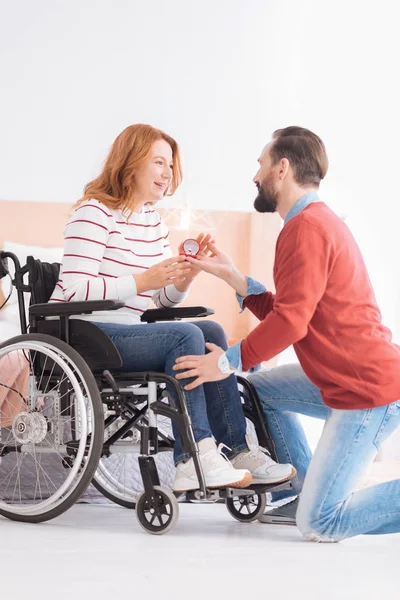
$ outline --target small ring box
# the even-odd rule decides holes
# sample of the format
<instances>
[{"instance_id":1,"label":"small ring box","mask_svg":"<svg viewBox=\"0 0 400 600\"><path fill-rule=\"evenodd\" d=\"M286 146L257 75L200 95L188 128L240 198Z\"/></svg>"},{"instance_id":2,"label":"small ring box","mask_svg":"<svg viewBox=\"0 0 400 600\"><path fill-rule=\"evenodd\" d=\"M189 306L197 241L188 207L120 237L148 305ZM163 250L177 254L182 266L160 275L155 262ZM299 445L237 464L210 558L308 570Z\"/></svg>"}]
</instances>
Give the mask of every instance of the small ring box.
<instances>
[{"instance_id":1,"label":"small ring box","mask_svg":"<svg viewBox=\"0 0 400 600\"><path fill-rule=\"evenodd\" d=\"M196 239L188 239L183 242L183 252L185 256L196 257L198 253L200 250L200 246Z\"/></svg>"}]
</instances>

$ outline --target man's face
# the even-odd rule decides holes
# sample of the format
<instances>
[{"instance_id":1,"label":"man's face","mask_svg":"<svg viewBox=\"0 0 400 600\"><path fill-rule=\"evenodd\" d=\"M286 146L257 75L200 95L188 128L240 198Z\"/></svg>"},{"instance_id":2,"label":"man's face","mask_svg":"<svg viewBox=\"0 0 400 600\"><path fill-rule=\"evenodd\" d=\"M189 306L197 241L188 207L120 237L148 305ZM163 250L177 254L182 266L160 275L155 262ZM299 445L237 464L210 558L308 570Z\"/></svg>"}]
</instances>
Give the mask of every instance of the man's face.
<instances>
[{"instance_id":1,"label":"man's face","mask_svg":"<svg viewBox=\"0 0 400 600\"><path fill-rule=\"evenodd\" d=\"M254 202L254 206L255 210L261 213L273 213L277 211L278 197L278 193L276 179L276 166L275 168L271 166L271 158L269 153L270 143L264 149L258 161L260 165L259 169L253 180L256 185L258 190L258 194Z\"/></svg>"}]
</instances>

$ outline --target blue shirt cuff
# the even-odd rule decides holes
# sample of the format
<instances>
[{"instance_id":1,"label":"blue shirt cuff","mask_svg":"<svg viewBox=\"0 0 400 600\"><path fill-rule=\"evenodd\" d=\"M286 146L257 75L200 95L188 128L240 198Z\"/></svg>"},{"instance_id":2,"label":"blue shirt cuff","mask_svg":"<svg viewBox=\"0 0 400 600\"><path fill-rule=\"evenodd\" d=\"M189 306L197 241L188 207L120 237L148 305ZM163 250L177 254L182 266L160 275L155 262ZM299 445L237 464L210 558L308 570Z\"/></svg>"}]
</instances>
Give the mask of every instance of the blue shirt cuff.
<instances>
[{"instance_id":1,"label":"blue shirt cuff","mask_svg":"<svg viewBox=\"0 0 400 600\"><path fill-rule=\"evenodd\" d=\"M228 359L230 367L236 370L242 371L241 348L241 342L239 342L229 348L225 353Z\"/></svg>"},{"instance_id":2,"label":"blue shirt cuff","mask_svg":"<svg viewBox=\"0 0 400 600\"><path fill-rule=\"evenodd\" d=\"M242 362L241 355L241 341L234 345L229 348L225 353L228 360L230 366L237 371L243 372ZM247 373L252 373L261 370L261 365L256 365L248 370Z\"/></svg>"},{"instance_id":3,"label":"blue shirt cuff","mask_svg":"<svg viewBox=\"0 0 400 600\"><path fill-rule=\"evenodd\" d=\"M266 292L265 286L256 280L248 276L247 277L247 288L246 297L250 295L258 295ZM236 294L236 297L241 309L242 313L244 309L243 304L245 297Z\"/></svg>"}]
</instances>

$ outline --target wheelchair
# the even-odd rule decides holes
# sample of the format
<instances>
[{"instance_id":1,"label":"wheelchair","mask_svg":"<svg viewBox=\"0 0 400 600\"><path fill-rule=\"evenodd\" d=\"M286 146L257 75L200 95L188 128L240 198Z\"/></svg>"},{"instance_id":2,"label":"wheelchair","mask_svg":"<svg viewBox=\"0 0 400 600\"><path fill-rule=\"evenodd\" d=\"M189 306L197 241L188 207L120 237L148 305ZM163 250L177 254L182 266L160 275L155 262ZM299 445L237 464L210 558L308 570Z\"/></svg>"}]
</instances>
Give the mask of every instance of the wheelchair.
<instances>
[{"instance_id":1,"label":"wheelchair","mask_svg":"<svg viewBox=\"0 0 400 600\"><path fill-rule=\"evenodd\" d=\"M187 501L222 501L234 518L242 522L253 522L264 512L267 492L290 489L290 481L276 485L254 485L244 489L231 488L207 489L201 467L183 392L176 379L159 372L123 372L119 352L109 337L89 321L72 317L104 310L116 310L124 305L118 301L108 300L47 303L58 280L60 264L43 263L30 255L23 267L14 254L0 251L0 278L9 275L8 260L14 263L13 285L17 291L21 334L0 345L0 391L5 388L8 400L0 407L0 514L12 520L38 523L57 517L79 500L91 482L108 499L124 507L135 509L138 522L150 534L163 534L172 528L179 515L178 498L169 487L161 484L155 460L157 454L174 450L174 438L162 426L162 419L174 420L181 435L183 450L193 457L200 489L186 493ZM275 460L276 455L255 390L245 378L237 377L245 416L252 423L260 445L268 450ZM147 310L141 317L142 322L170 321L212 315L214 311L203 306ZM126 457L131 454L137 455L143 489L139 494L129 483ZM9 384L1 375L11 372L20 383ZM30 293L30 306L25 308L24 293ZM24 491L27 482L31 491L29 497Z\"/></svg>"}]
</instances>

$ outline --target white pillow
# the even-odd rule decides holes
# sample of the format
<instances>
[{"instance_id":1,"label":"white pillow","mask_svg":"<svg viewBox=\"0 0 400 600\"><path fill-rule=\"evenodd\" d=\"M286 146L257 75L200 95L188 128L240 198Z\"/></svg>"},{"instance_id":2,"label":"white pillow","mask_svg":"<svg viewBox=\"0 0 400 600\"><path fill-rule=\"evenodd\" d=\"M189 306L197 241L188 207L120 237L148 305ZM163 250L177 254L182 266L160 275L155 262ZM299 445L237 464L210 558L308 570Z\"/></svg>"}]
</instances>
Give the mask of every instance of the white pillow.
<instances>
[{"instance_id":1,"label":"white pillow","mask_svg":"<svg viewBox=\"0 0 400 600\"><path fill-rule=\"evenodd\" d=\"M4 342L18 335L21 335L21 330L19 324L17 323L4 322L0 321L0 343Z\"/></svg>"},{"instance_id":2,"label":"white pillow","mask_svg":"<svg viewBox=\"0 0 400 600\"><path fill-rule=\"evenodd\" d=\"M21 334L20 324L19 317L19 311L18 304L9 305L7 304L0 312L0 343L4 342L10 338Z\"/></svg>"},{"instance_id":3,"label":"white pillow","mask_svg":"<svg viewBox=\"0 0 400 600\"><path fill-rule=\"evenodd\" d=\"M2 249L7 252L15 254L23 267L26 263L27 256L31 256L42 261L51 263L56 262L60 263L62 261L63 253L63 247L51 247L47 248L39 246L32 246L6 241L4 241ZM6 299L10 290L10 279L7 277L0 280L1 289ZM15 287L7 304L7 305L17 303L17 295ZM8 260L8 264L11 276L14 277L14 265L10 258ZM25 302L30 295L25 294Z\"/></svg>"}]
</instances>

